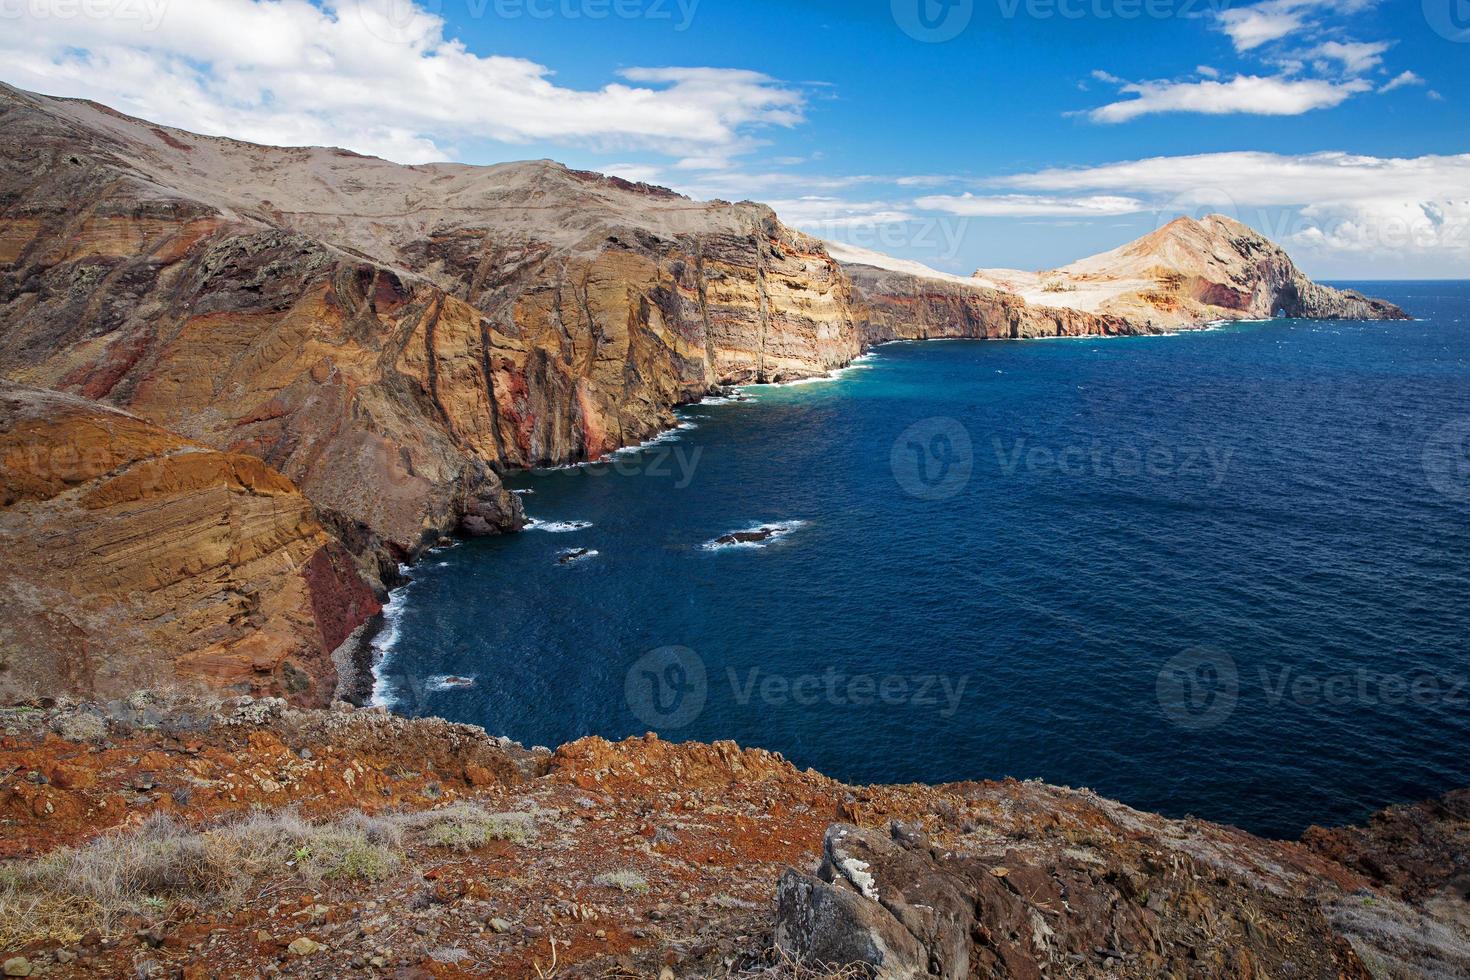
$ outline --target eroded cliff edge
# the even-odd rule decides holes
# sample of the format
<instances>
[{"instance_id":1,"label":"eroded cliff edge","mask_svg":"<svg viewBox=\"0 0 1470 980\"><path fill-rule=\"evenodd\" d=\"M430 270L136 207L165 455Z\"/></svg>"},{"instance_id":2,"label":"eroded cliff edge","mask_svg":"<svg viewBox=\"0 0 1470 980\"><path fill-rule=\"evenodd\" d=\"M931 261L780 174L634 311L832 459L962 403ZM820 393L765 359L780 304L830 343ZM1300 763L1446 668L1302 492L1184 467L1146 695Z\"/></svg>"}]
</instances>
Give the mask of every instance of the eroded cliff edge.
<instances>
[{"instance_id":1,"label":"eroded cliff edge","mask_svg":"<svg viewBox=\"0 0 1470 980\"><path fill-rule=\"evenodd\" d=\"M1391 809L1361 827L1311 831L1304 843L1270 841L1199 820L1165 820L1082 791L1013 781L923 786L848 786L775 756L728 743L673 745L650 736L615 744L589 738L551 751L528 750L472 727L361 710L300 711L274 700L205 700L139 695L123 700L0 711L0 855L18 859L0 880L0 953L58 976L344 975L649 978L1041 978L1451 978L1470 972L1470 796Z\"/></svg>"}]
</instances>

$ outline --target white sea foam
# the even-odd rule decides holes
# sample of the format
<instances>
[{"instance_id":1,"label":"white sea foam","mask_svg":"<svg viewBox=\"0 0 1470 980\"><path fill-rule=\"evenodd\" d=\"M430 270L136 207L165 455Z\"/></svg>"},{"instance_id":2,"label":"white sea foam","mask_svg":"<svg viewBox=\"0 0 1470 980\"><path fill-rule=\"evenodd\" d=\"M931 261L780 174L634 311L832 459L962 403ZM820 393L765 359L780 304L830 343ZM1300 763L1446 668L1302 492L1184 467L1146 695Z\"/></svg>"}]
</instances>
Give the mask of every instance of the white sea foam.
<instances>
[{"instance_id":1,"label":"white sea foam","mask_svg":"<svg viewBox=\"0 0 1470 980\"><path fill-rule=\"evenodd\" d=\"M383 623L371 642L373 687L369 703L373 706L392 708L398 701L384 670L388 660L393 654L400 635L401 620L406 606L407 594L413 582L409 582L391 591L382 611ZM400 573L407 574L407 566L400 566Z\"/></svg>"},{"instance_id":2,"label":"white sea foam","mask_svg":"<svg viewBox=\"0 0 1470 980\"><path fill-rule=\"evenodd\" d=\"M531 519L524 530L536 530L551 533L567 533L586 529L593 526L592 522L575 520L563 521L543 521L535 519Z\"/></svg>"},{"instance_id":3,"label":"white sea foam","mask_svg":"<svg viewBox=\"0 0 1470 980\"><path fill-rule=\"evenodd\" d=\"M426 691L437 693L441 692L459 690L476 686L477 678L473 676L468 677L449 675L429 677L425 682Z\"/></svg>"},{"instance_id":4,"label":"white sea foam","mask_svg":"<svg viewBox=\"0 0 1470 980\"><path fill-rule=\"evenodd\" d=\"M796 520L779 522L760 522L732 531L726 532L718 537L707 542L702 546L703 550L718 551L735 548L758 549L780 540L807 525L805 521ZM739 533L757 532L768 529L774 532L768 537L759 541L747 541L721 542L720 538Z\"/></svg>"}]
</instances>

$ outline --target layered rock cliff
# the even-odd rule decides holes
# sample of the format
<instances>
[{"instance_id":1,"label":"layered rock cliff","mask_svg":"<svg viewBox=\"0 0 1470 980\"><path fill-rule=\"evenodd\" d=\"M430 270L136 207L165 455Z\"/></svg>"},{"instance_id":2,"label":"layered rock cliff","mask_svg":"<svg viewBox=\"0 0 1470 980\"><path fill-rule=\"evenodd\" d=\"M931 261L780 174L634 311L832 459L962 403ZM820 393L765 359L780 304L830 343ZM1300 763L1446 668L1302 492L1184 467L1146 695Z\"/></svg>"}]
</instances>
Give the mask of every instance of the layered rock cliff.
<instances>
[{"instance_id":1,"label":"layered rock cliff","mask_svg":"<svg viewBox=\"0 0 1470 980\"><path fill-rule=\"evenodd\" d=\"M912 263L845 247L833 247L854 285L860 325L866 341L967 337L1001 339L1070 336L1148 334L1202 326L1217 321L1285 316L1308 319L1397 320L1409 317L1393 304L1315 283L1301 273L1284 250L1250 228L1228 217L1213 215L1199 221L1185 217L1120 248L1050 271L979 270L970 278L947 275Z\"/></svg>"},{"instance_id":2,"label":"layered rock cliff","mask_svg":"<svg viewBox=\"0 0 1470 980\"><path fill-rule=\"evenodd\" d=\"M584 460L647 438L671 423L671 408L725 383L780 380L823 372L852 360L861 346L850 316L847 282L819 242L786 228L763 205L699 204L667 191L537 162L484 168L450 165L403 167L337 150L272 148L166 130L89 103L50 99L0 87L0 318L5 338L0 375L107 401L221 450L256 454L295 481L339 533L361 550L383 542L394 560L411 556L444 533L514 530L524 522L518 504L499 484L498 469Z\"/></svg>"},{"instance_id":3,"label":"layered rock cliff","mask_svg":"<svg viewBox=\"0 0 1470 980\"><path fill-rule=\"evenodd\" d=\"M303 704L325 704L334 697L336 676L332 654L381 608L345 548L316 521L312 506L288 479L252 455L213 451L131 415L81 398L0 382L0 700L78 693L117 697L147 686L241 690L288 695Z\"/></svg>"},{"instance_id":4,"label":"layered rock cliff","mask_svg":"<svg viewBox=\"0 0 1470 980\"><path fill-rule=\"evenodd\" d=\"M1080 260L1062 268L1034 273L983 269L974 274L975 281L1021 295L1031 302L1064 306L1084 312L1121 318L1146 329L1177 329L1219 320L1262 319L1283 315L1294 318L1380 320L1407 319L1407 314L1392 304L1315 283L1305 276L1281 247L1239 221L1219 214L1198 220L1182 216L1150 234L1111 251Z\"/></svg>"}]
</instances>

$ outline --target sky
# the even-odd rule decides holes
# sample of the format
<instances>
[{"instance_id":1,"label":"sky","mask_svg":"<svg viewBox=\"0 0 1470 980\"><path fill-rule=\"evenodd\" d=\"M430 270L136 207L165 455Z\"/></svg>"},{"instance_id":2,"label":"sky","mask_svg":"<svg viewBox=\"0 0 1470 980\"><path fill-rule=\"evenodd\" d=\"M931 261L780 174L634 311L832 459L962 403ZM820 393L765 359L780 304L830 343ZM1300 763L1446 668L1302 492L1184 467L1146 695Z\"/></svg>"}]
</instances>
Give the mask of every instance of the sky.
<instances>
[{"instance_id":1,"label":"sky","mask_svg":"<svg viewBox=\"0 0 1470 980\"><path fill-rule=\"evenodd\" d=\"M1470 267L1470 0L435 0L0 0L0 79L27 90L91 98L129 113L193 131L283 145L336 145L406 163L548 159L668 186L700 199L763 200L804 231L962 274L993 267L1047 269L1117 246L1181 216L1228 213L1282 243L1309 274L1326 279L1468 278Z\"/></svg>"}]
</instances>

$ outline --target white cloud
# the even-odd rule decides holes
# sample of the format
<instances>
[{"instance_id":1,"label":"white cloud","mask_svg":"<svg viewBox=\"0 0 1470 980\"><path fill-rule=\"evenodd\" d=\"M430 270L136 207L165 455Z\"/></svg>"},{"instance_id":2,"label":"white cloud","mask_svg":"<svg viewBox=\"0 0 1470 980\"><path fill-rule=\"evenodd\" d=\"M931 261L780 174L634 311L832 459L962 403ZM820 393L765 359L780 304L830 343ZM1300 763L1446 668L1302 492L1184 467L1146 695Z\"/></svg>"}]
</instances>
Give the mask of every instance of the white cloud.
<instances>
[{"instance_id":1,"label":"white cloud","mask_svg":"<svg viewBox=\"0 0 1470 980\"><path fill-rule=\"evenodd\" d=\"M1470 155L1383 158L1334 152L1293 157L1256 151L1145 159L1090 168L1050 170L998 179L995 186L1011 191L1052 194L1090 200L1101 194L1127 195L1149 201L1162 210L1188 212L1203 207L1231 213L1281 243L1302 249L1394 257L1431 256L1463 263L1470 255Z\"/></svg>"},{"instance_id":2,"label":"white cloud","mask_svg":"<svg viewBox=\"0 0 1470 980\"><path fill-rule=\"evenodd\" d=\"M1229 36L1237 52L1244 53L1295 34L1313 25L1314 17L1324 13L1351 15L1376 4L1377 0L1265 0L1252 6L1231 8L1216 14L1218 28Z\"/></svg>"},{"instance_id":3,"label":"white cloud","mask_svg":"<svg viewBox=\"0 0 1470 980\"><path fill-rule=\"evenodd\" d=\"M1386 93L1410 86L1422 86L1426 84L1424 79L1412 71L1404 71L1379 89L1379 93Z\"/></svg>"},{"instance_id":4,"label":"white cloud","mask_svg":"<svg viewBox=\"0 0 1470 980\"><path fill-rule=\"evenodd\" d=\"M768 201L784 222L806 230L822 229L827 230L902 223L912 220L911 214L883 201L853 201L827 196L807 196L798 198Z\"/></svg>"},{"instance_id":5,"label":"white cloud","mask_svg":"<svg viewBox=\"0 0 1470 980\"><path fill-rule=\"evenodd\" d=\"M1372 84L1359 80L1338 83L1319 79L1298 79L1241 75L1227 82L1208 80L1191 82L1149 81L1124 85L1122 92L1139 96L1093 109L1089 114L1095 122L1122 123L1150 114L1176 112L1188 112L1212 115L1245 114L1292 116L1318 109L1335 107L1354 95L1372 89Z\"/></svg>"},{"instance_id":6,"label":"white cloud","mask_svg":"<svg viewBox=\"0 0 1470 980\"><path fill-rule=\"evenodd\" d=\"M7 8L6 28L0 35L0 73L13 84L50 93L92 98L156 121L196 131L278 144L334 144L411 163L451 156L456 142L484 138L511 143L538 141L724 158L751 149L762 126L793 126L803 120L804 97L799 91L756 72L698 67L631 68L598 89L559 86L550 68L522 58L477 55L444 34L444 21L407 0L387 4L362 0L213 0L133 5L141 16L78 17L76 0L31 0ZM156 11L156 24L142 14Z\"/></svg>"},{"instance_id":7,"label":"white cloud","mask_svg":"<svg viewBox=\"0 0 1470 980\"><path fill-rule=\"evenodd\" d=\"M1301 13L1293 11L1286 4L1264 3L1254 7L1230 9L1219 14L1220 27L1231 39L1237 52L1250 51L1272 41L1278 40L1298 31L1306 24Z\"/></svg>"},{"instance_id":8,"label":"white cloud","mask_svg":"<svg viewBox=\"0 0 1470 980\"><path fill-rule=\"evenodd\" d=\"M1013 194L1005 195L976 195L967 193L959 196L930 196L917 199L914 204L919 207L964 217L1017 217L1104 216L1134 213L1149 210L1148 206L1134 198L1107 195L1064 197Z\"/></svg>"},{"instance_id":9,"label":"white cloud","mask_svg":"<svg viewBox=\"0 0 1470 980\"><path fill-rule=\"evenodd\" d=\"M1383 55L1393 45L1389 42L1347 42L1329 41L1321 44L1307 52L1307 56L1328 59L1339 62L1348 73L1355 75L1362 74L1380 66L1383 61Z\"/></svg>"}]
</instances>

